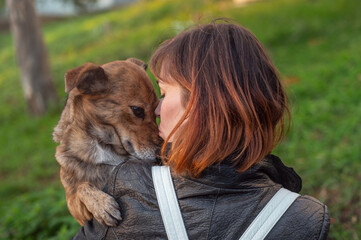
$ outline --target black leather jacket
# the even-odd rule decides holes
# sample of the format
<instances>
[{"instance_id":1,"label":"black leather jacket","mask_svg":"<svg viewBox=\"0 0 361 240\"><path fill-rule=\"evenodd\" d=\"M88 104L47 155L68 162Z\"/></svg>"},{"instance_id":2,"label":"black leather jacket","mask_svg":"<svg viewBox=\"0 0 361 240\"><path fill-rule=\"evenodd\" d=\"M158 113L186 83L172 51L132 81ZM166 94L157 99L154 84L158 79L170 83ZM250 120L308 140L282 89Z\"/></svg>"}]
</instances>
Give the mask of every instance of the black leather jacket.
<instances>
[{"instance_id":1,"label":"black leather jacket","mask_svg":"<svg viewBox=\"0 0 361 240\"><path fill-rule=\"evenodd\" d=\"M208 168L200 178L195 179L179 176L172 174L173 180L189 239L199 240L204 239L238 239L271 198L282 186L294 192L299 192L301 188L301 179L292 169L287 167L275 156L269 155L261 162L242 173L238 173L235 169L226 164L216 165ZM117 228L106 228L94 220L85 224L73 239L167 239L165 230L160 213L152 180L151 171L151 164L136 160L131 160L117 166L108 183L105 191L114 196L120 205L123 220ZM311 196L299 196L267 236L266 239L290 239L294 240L313 239L326 239L329 228L329 216L327 207Z\"/></svg>"}]
</instances>

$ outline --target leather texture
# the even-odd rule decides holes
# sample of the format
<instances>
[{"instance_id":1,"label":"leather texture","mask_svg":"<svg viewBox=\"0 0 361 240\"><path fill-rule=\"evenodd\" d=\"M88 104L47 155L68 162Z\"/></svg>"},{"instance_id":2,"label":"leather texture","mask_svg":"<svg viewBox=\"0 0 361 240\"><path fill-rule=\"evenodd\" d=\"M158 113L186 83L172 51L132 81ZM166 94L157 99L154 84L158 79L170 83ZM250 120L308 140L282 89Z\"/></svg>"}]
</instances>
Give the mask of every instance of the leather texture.
<instances>
[{"instance_id":1,"label":"leather texture","mask_svg":"<svg viewBox=\"0 0 361 240\"><path fill-rule=\"evenodd\" d=\"M277 156L269 155L263 160L243 173L237 172L234 168L226 163L209 167L200 178L195 179L189 177L172 174L174 185L189 239L238 239L271 198L282 186L294 192L300 192L302 184L301 179L292 169L285 166ZM160 213L152 180L151 169L152 164L136 160L131 160L118 165L112 174L104 191L114 196L121 207L123 220L117 228L108 228L93 220L85 224L72 239L167 239L165 230ZM265 239L290 239L294 240L313 239L327 239L330 224L327 207L311 196L299 196L277 223Z\"/></svg>"}]
</instances>

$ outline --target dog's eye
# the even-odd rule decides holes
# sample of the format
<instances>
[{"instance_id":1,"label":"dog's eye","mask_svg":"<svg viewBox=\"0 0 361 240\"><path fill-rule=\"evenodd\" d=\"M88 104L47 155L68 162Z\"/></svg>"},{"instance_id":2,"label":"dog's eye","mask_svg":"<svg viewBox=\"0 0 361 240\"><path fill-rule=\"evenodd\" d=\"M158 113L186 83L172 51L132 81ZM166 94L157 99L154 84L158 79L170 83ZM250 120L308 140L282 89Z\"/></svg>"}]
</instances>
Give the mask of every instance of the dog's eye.
<instances>
[{"instance_id":1,"label":"dog's eye","mask_svg":"<svg viewBox=\"0 0 361 240\"><path fill-rule=\"evenodd\" d=\"M140 118L144 120L145 116L145 113L143 108L134 106L130 106L131 109L136 117Z\"/></svg>"}]
</instances>

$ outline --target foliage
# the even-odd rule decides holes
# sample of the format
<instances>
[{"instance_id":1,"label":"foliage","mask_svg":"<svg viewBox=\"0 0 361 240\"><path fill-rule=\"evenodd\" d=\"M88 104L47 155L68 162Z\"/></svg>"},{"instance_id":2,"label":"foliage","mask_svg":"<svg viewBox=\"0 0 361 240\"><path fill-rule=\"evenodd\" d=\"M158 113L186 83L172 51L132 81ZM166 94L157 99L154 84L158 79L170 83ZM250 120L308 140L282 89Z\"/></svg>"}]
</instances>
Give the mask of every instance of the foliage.
<instances>
[{"instance_id":1,"label":"foliage","mask_svg":"<svg viewBox=\"0 0 361 240\"><path fill-rule=\"evenodd\" d=\"M5 216L2 216L4 225L0 227L0 239L32 239L36 236L37 239L69 239L75 234L69 229L75 229L79 228L79 224L75 221L69 213L63 210L66 209L66 205L64 193L58 189L48 188L43 191L23 194L13 203L6 209Z\"/></svg>"},{"instance_id":2,"label":"foliage","mask_svg":"<svg viewBox=\"0 0 361 240\"><path fill-rule=\"evenodd\" d=\"M304 181L302 193L317 197L328 205L332 219L330 239L360 239L361 225L361 175L359 168L361 129L357 126L361 121L361 100L359 90L361 86L361 34L361 16L359 12L361 0L313 0L279 0L259 1L240 8L231 1L152 0L139 2L127 7L104 13L84 16L44 25L44 36L50 54L51 68L60 96L65 99L63 80L65 71L89 61L99 64L119 59L134 57L147 60L161 41L175 34L188 25L199 20L206 21L219 16L233 18L251 30L267 48L289 92L292 109L292 127L286 139L276 150L276 154L300 174ZM24 111L25 107L9 34L1 34L0 39L0 115L0 206L0 238L22 239L27 237L32 239L65 238L77 232L78 226L68 213L59 180L58 167L54 157L55 145L51 139L51 133L58 120L62 106L55 106L42 118L30 119Z\"/></svg>"}]
</instances>

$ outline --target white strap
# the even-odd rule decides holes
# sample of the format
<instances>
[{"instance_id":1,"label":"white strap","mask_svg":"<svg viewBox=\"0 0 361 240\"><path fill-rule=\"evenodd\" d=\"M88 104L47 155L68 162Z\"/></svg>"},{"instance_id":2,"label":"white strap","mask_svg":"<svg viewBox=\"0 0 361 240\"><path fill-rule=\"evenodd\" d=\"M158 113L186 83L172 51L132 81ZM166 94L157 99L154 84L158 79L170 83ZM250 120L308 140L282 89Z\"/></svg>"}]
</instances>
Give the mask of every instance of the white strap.
<instances>
[{"instance_id":1,"label":"white strap","mask_svg":"<svg viewBox=\"0 0 361 240\"><path fill-rule=\"evenodd\" d=\"M165 166L152 166L152 176L158 202L163 221L166 231L169 240L187 240L188 238L181 214L176 195L174 189L169 167ZM246 230L241 237L240 240L260 240L265 238L286 211L299 195L284 188L281 188L271 199L262 210Z\"/></svg>"},{"instance_id":2,"label":"white strap","mask_svg":"<svg viewBox=\"0 0 361 240\"><path fill-rule=\"evenodd\" d=\"M169 166L152 166L152 176L156 194L162 218L166 231L169 240L186 240L188 239L186 231L181 214L174 188L171 176Z\"/></svg>"},{"instance_id":3,"label":"white strap","mask_svg":"<svg viewBox=\"0 0 361 240\"><path fill-rule=\"evenodd\" d=\"M286 211L299 195L299 194L290 191L282 187L272 198L266 205L259 214L254 220L243 234L239 240L259 240L264 239L274 226L279 220Z\"/></svg>"}]
</instances>

